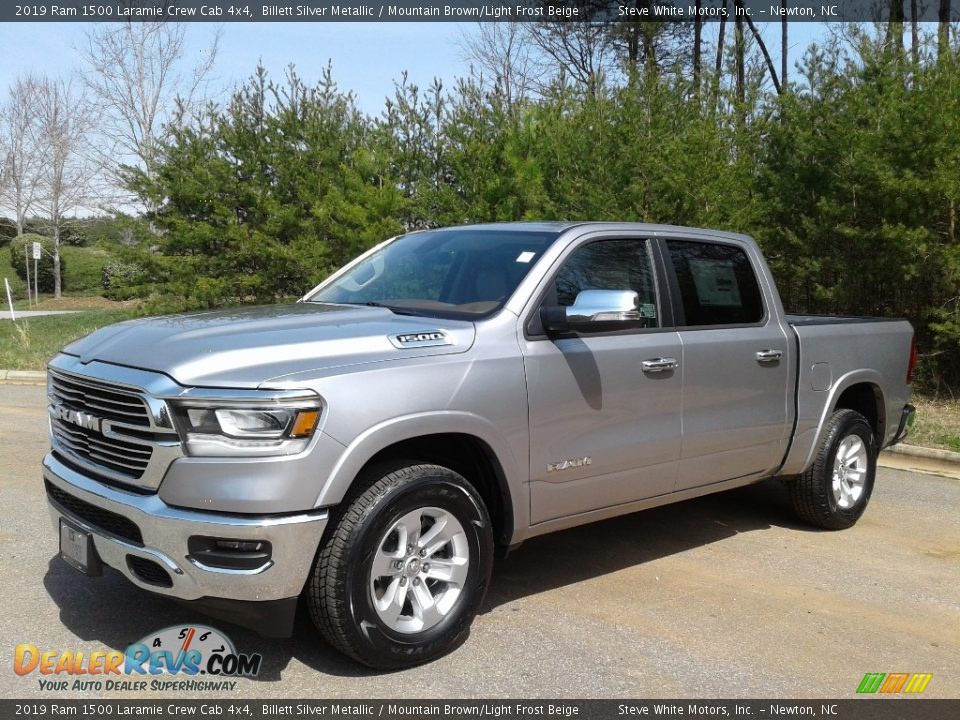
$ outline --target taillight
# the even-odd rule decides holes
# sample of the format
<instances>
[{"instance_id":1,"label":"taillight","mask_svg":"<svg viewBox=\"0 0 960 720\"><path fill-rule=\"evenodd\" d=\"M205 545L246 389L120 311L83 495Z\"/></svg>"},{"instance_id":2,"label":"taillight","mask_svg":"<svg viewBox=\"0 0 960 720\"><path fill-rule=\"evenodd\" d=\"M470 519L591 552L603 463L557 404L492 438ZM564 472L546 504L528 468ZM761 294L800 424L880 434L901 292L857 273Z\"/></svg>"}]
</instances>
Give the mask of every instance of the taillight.
<instances>
[{"instance_id":1,"label":"taillight","mask_svg":"<svg viewBox=\"0 0 960 720\"><path fill-rule=\"evenodd\" d=\"M910 355L906 377L906 384L912 384L914 372L917 363L918 355L916 340L914 336L911 341Z\"/></svg>"}]
</instances>

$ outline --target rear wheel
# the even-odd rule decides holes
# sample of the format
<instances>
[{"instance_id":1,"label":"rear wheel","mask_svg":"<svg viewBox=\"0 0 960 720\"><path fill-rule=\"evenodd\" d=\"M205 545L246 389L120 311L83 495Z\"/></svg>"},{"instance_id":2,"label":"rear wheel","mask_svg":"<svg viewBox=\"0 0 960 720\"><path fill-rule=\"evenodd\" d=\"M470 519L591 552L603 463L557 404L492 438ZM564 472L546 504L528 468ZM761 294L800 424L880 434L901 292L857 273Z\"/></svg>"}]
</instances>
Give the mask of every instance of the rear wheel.
<instances>
[{"instance_id":1,"label":"rear wheel","mask_svg":"<svg viewBox=\"0 0 960 720\"><path fill-rule=\"evenodd\" d=\"M814 463L806 472L789 485L791 503L798 516L804 521L825 529L845 529L855 524L865 510L874 486L877 450L872 428L862 415L852 410L838 410L830 418L820 441Z\"/></svg>"},{"instance_id":2,"label":"rear wheel","mask_svg":"<svg viewBox=\"0 0 960 720\"><path fill-rule=\"evenodd\" d=\"M491 571L493 551L492 533L487 512L476 490L459 474L437 465L407 465L394 469L382 468L361 479L361 492L350 503L318 557L308 588L308 606L313 620L328 641L343 652L365 664L378 669L397 669L429 661L456 647L465 636L485 594Z\"/></svg>"}]
</instances>

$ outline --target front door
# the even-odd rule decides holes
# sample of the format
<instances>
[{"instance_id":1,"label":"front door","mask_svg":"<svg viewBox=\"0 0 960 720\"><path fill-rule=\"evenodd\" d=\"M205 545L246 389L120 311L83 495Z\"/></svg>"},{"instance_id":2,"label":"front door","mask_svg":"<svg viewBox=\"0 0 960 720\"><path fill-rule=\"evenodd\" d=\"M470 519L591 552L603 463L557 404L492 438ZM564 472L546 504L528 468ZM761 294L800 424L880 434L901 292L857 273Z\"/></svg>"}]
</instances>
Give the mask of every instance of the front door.
<instances>
[{"instance_id":1,"label":"front door","mask_svg":"<svg viewBox=\"0 0 960 720\"><path fill-rule=\"evenodd\" d=\"M521 338L529 397L531 515L533 524L669 493L675 485L681 446L681 374L679 366L670 367L671 361L679 362L681 347L678 332L661 327L660 303L648 240L638 238L589 240L571 250L552 281L543 304L571 305L580 291L589 289L636 290L645 327L601 334L582 333L550 338L540 334Z\"/></svg>"}]
</instances>

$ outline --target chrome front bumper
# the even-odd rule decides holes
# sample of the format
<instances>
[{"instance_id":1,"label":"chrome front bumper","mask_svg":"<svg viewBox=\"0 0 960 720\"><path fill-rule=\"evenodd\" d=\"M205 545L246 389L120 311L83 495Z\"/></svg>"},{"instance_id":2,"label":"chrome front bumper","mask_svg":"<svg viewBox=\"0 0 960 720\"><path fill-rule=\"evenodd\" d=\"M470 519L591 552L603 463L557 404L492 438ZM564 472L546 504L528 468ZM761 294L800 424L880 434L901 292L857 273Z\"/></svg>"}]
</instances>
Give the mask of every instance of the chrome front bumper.
<instances>
[{"instance_id":1,"label":"chrome front bumper","mask_svg":"<svg viewBox=\"0 0 960 720\"><path fill-rule=\"evenodd\" d=\"M156 494L142 495L117 489L88 478L66 466L50 453L43 460L43 475L46 481L73 498L129 520L139 528L142 544L123 539L47 497L51 518L58 535L61 517L91 534L96 551L103 563L120 572L135 585L151 592L183 600L218 598L243 601L269 601L295 597L299 594L307 577L328 519L327 511L260 517L211 513L180 509L167 505ZM268 541L272 547L271 559L252 571L206 567L188 554L188 539L192 536L226 537L231 539ZM162 567L170 577L171 587L164 587L141 579L131 568L130 557L151 561Z\"/></svg>"}]
</instances>

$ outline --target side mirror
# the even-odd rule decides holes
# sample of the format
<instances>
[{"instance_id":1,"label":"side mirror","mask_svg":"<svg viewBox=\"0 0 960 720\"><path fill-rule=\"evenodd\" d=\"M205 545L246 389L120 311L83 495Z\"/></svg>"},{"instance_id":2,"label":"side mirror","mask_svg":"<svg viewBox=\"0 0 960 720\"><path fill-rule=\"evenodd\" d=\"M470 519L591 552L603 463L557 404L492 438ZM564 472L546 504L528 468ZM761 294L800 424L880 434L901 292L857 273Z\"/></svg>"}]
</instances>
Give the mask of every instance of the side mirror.
<instances>
[{"instance_id":1,"label":"side mirror","mask_svg":"<svg viewBox=\"0 0 960 720\"><path fill-rule=\"evenodd\" d=\"M547 334L567 331L598 332L642 326L645 320L639 309L639 297L637 291L625 290L584 290L578 294L572 306L543 306L540 311L542 323Z\"/></svg>"}]
</instances>

